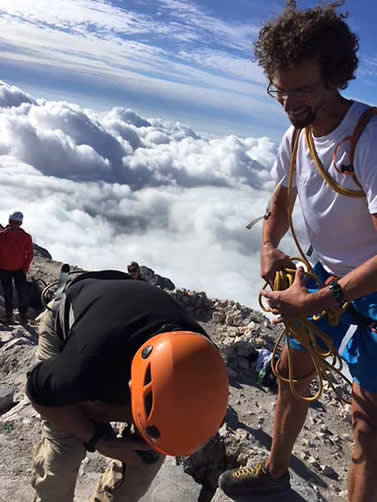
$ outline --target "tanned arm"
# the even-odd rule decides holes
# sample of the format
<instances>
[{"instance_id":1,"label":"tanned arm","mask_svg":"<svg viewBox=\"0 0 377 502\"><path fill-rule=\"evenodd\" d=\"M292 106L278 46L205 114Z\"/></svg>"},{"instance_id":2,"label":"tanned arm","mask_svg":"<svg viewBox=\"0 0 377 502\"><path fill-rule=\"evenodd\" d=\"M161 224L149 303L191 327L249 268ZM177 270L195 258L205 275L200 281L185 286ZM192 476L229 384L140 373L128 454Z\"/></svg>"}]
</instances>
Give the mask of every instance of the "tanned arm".
<instances>
[{"instance_id":1,"label":"tanned arm","mask_svg":"<svg viewBox=\"0 0 377 502\"><path fill-rule=\"evenodd\" d=\"M267 298L270 312L279 316L278 323L290 318L301 317L306 317L310 315L318 313L325 309L330 309L339 308L328 287L321 288L318 292L311 294L308 293L303 282L303 272L298 270L294 281L292 285L289 289L281 291L261 291L262 296ZM338 281L342 289L346 301L354 300L377 291L377 255L376 255L353 270ZM377 233L377 214L372 214L372 220Z\"/></svg>"},{"instance_id":2,"label":"tanned arm","mask_svg":"<svg viewBox=\"0 0 377 502\"><path fill-rule=\"evenodd\" d=\"M287 232L289 228L288 211L288 206L289 202L288 197L288 188L280 185L275 189L270 206L270 215L268 219L264 221L262 236L262 246L266 244L270 244L274 247L277 248L282 238ZM297 196L297 190L292 188L292 208Z\"/></svg>"},{"instance_id":3,"label":"tanned arm","mask_svg":"<svg viewBox=\"0 0 377 502\"><path fill-rule=\"evenodd\" d=\"M262 233L262 242L260 256L260 274L263 279L272 285L276 271L283 266L292 266L289 257L284 253L278 249L279 242L289 229L288 208L289 203L288 196L288 189L280 185L275 190L271 201L270 210L270 215L268 219L264 221ZM292 198L291 205L293 207L297 194L296 188L292 193Z\"/></svg>"}]
</instances>

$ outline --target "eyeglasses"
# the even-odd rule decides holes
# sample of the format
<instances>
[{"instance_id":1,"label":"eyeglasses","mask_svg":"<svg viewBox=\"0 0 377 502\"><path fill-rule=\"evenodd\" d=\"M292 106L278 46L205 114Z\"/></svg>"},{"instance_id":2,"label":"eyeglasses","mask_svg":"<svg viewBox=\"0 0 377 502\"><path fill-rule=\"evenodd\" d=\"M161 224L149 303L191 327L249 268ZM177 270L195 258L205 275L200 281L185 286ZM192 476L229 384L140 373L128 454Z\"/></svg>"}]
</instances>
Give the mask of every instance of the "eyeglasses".
<instances>
[{"instance_id":1,"label":"eyeglasses","mask_svg":"<svg viewBox=\"0 0 377 502\"><path fill-rule=\"evenodd\" d=\"M131 268L127 270L132 273L133 272L138 272L139 269L134 268Z\"/></svg>"},{"instance_id":2,"label":"eyeglasses","mask_svg":"<svg viewBox=\"0 0 377 502\"><path fill-rule=\"evenodd\" d=\"M313 96L321 85L321 83L314 86L296 90L288 91L281 89L274 88L271 82L270 82L266 90L267 94L271 97L278 100L286 99L289 97L291 97L304 100L309 98Z\"/></svg>"}]
</instances>

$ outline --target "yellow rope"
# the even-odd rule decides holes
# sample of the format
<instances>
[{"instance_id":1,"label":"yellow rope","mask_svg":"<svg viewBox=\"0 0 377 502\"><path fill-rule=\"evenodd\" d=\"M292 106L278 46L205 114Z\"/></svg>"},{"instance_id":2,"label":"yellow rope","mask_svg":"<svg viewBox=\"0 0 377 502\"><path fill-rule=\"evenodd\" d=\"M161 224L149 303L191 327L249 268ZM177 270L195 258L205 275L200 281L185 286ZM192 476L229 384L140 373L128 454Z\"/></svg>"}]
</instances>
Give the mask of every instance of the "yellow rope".
<instances>
[{"instance_id":1,"label":"yellow rope","mask_svg":"<svg viewBox=\"0 0 377 502\"><path fill-rule=\"evenodd\" d=\"M343 364L340 356L329 337L318 328L315 323L304 318L284 322L284 327L277 340L274 347L271 360L271 367L274 375L283 381L289 383L292 394L296 397L310 402L319 399L323 390L323 381L326 380L341 400L346 401L335 388L330 375L331 371L334 371L349 383L352 383L342 374ZM290 335L297 340L311 357L315 369L315 373L318 384L318 389L315 395L310 397L299 394L296 390L296 386L302 379L295 379L290 342ZM288 268L282 268L275 274L273 290L283 290L288 288L293 283L296 270ZM276 360L276 356L283 338L285 338L288 351L288 378L284 377L279 373ZM304 272L305 280L311 278L320 284L318 277L311 272ZM331 324L338 319L344 308L328 319ZM259 297L259 304L264 311L268 311L263 304L261 294ZM322 316L328 315L328 312L323 312L314 319L319 320ZM298 258L293 258L292 261L303 261ZM263 290L267 287L269 283L264 283ZM319 344L319 339L323 343L324 349ZM330 362L326 361L330 357Z\"/></svg>"},{"instance_id":2,"label":"yellow rope","mask_svg":"<svg viewBox=\"0 0 377 502\"><path fill-rule=\"evenodd\" d=\"M310 402L319 399L323 391L323 382L325 379L341 401L346 401L335 388L331 378L331 371L335 372L350 384L352 383L342 374L343 364L342 360L329 337L318 328L314 323L304 318L284 322L284 328L279 336L274 348L271 360L271 368L276 377L289 384L292 394L296 397ZM295 379L293 373L292 350L290 346L290 336L296 339L303 347L311 357L315 370L315 374L318 381L318 390L314 396L304 396L298 393L295 387L303 379ZM299 131L295 138L292 152L291 165L289 176L288 195L289 206L288 211L289 226L296 245L302 258L292 258L291 262L300 261L305 267L304 277L305 283L310 278L316 282L319 288L323 286L320 280L313 272L310 264L302 250L293 227L292 216L293 207L292 188L293 177L296 169L296 161L299 138L301 131ZM276 272L272 289L275 291L287 289L292 285L297 270L284 267ZM275 356L284 337L285 336L288 353L288 378L283 377L278 370ZM342 308L335 311L329 310L313 317L314 322L326 316L331 325L336 326L342 313L349 306L346 302ZM261 295L259 295L259 304L263 311L268 311L262 301ZM318 339L323 343L324 349L319 346ZM268 285L267 281L262 288L265 289ZM326 361L330 357L330 362Z\"/></svg>"},{"instance_id":3,"label":"yellow rope","mask_svg":"<svg viewBox=\"0 0 377 502\"><path fill-rule=\"evenodd\" d=\"M365 193L361 190L353 190L347 189L336 183L335 181L328 173L324 168L319 158L314 145L312 135L309 128L305 129L306 140L309 150L311 157L317 168L320 173L328 185L335 191L342 195L354 198L365 198ZM299 132L297 136L301 135Z\"/></svg>"}]
</instances>

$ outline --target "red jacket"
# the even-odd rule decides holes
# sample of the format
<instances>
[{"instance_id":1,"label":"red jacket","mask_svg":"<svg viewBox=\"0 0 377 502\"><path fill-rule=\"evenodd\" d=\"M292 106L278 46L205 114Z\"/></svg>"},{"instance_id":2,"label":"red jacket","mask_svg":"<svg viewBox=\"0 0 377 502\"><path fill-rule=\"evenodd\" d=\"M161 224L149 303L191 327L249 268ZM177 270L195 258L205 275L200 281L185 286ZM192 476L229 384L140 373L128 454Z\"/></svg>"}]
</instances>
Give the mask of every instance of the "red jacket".
<instances>
[{"instance_id":1,"label":"red jacket","mask_svg":"<svg viewBox=\"0 0 377 502\"><path fill-rule=\"evenodd\" d=\"M11 231L8 225L4 230L0 231L0 269L4 270L13 271L21 270L27 272L32 261L33 257L32 237L22 229L12 230Z\"/></svg>"}]
</instances>

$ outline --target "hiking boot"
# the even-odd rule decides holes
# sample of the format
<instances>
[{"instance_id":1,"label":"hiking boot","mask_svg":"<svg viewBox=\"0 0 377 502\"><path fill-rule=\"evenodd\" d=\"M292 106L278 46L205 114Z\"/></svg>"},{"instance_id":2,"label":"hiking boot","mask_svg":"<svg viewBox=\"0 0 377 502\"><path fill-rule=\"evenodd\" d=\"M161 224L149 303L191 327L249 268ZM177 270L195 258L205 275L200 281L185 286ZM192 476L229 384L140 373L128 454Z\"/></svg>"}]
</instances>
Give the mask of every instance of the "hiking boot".
<instances>
[{"instance_id":1,"label":"hiking boot","mask_svg":"<svg viewBox=\"0 0 377 502\"><path fill-rule=\"evenodd\" d=\"M285 492L290 489L290 476L288 472L276 479L272 478L264 469L264 461L251 467L243 467L226 471L219 477L219 485L226 495L230 497L239 496L246 496L256 494L273 494Z\"/></svg>"}]
</instances>

